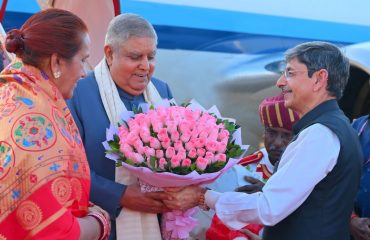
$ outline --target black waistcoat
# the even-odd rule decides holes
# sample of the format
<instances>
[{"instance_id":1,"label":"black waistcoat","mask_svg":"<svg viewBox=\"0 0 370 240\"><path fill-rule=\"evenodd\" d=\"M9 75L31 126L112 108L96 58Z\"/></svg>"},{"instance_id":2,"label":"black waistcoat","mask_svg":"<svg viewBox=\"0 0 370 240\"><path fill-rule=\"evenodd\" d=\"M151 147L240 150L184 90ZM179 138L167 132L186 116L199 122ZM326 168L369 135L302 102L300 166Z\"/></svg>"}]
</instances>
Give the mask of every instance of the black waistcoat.
<instances>
[{"instance_id":1,"label":"black waistcoat","mask_svg":"<svg viewBox=\"0 0 370 240\"><path fill-rule=\"evenodd\" d=\"M357 134L351 126L347 118L339 108L336 100L330 100L321 104L305 115L299 120L293 128L296 138L303 129L307 128L316 123L320 123L332 130L337 136L340 142L340 151L337 163L331 172L315 186L312 192L306 200L294 212L274 226L267 226L264 231L263 240L344 240L349 239L349 223L355 197L358 190L362 164L362 154ZM319 150L313 155L320 154ZM295 180L299 183L299 178Z\"/></svg>"}]
</instances>

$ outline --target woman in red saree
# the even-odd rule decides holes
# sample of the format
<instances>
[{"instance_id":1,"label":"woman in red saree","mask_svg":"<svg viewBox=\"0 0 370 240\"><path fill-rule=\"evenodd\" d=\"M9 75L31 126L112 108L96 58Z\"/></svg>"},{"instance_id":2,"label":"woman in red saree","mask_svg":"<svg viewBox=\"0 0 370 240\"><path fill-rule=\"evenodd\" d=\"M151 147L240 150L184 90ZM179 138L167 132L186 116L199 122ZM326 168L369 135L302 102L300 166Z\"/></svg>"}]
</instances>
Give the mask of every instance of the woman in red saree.
<instances>
[{"instance_id":1,"label":"woman in red saree","mask_svg":"<svg viewBox=\"0 0 370 240\"><path fill-rule=\"evenodd\" d=\"M103 211L97 207L89 208L90 172L83 145L79 133L64 99L70 98L77 80L85 75L84 65L89 53L89 36L85 25L80 18L67 11L49 8L34 15L19 29L13 29L8 33L5 44L7 50L16 54L17 58L0 73L0 240L7 239L102 239L106 237L109 225Z\"/></svg>"}]
</instances>

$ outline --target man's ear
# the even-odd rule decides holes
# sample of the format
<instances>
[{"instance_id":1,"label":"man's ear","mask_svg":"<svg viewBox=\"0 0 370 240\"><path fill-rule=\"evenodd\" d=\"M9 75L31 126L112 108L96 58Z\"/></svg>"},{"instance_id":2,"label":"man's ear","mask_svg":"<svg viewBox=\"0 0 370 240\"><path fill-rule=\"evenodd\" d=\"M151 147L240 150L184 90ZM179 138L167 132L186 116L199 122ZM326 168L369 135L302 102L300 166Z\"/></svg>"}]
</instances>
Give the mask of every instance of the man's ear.
<instances>
[{"instance_id":1,"label":"man's ear","mask_svg":"<svg viewBox=\"0 0 370 240\"><path fill-rule=\"evenodd\" d=\"M60 63L60 59L58 55L59 54L53 53L50 58L50 66L51 72L56 79L60 77L61 76Z\"/></svg>"},{"instance_id":2,"label":"man's ear","mask_svg":"<svg viewBox=\"0 0 370 240\"><path fill-rule=\"evenodd\" d=\"M113 51L111 46L107 45L105 45L104 48L104 52L105 56L108 66L111 66L112 65L113 57Z\"/></svg>"},{"instance_id":3,"label":"man's ear","mask_svg":"<svg viewBox=\"0 0 370 240\"><path fill-rule=\"evenodd\" d=\"M316 91L318 91L323 88L326 89L328 78L328 71L325 69L319 69L315 74L316 78L315 82L313 86L313 90Z\"/></svg>"}]
</instances>

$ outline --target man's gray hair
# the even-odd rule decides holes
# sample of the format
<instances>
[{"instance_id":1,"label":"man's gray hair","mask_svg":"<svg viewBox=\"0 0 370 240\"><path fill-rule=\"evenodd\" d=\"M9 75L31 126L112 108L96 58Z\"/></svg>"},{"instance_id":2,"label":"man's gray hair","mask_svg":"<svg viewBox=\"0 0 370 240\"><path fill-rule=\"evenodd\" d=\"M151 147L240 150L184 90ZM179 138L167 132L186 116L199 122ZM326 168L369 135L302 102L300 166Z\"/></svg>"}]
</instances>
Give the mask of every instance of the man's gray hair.
<instances>
[{"instance_id":1,"label":"man's gray hair","mask_svg":"<svg viewBox=\"0 0 370 240\"><path fill-rule=\"evenodd\" d=\"M349 75L350 66L348 58L344 56L341 50L336 46L330 43L324 42L315 41L301 44L293 48L288 50L285 54L285 58L288 63L291 60L296 58L298 61L306 66L308 70L308 75L311 79L313 73L321 69L326 69L328 73L328 79L327 90L331 96L335 97L339 100L342 96L348 81Z\"/></svg>"},{"instance_id":2,"label":"man's gray hair","mask_svg":"<svg viewBox=\"0 0 370 240\"><path fill-rule=\"evenodd\" d=\"M109 24L107 32L105 38L105 44L111 46L114 50L119 49L120 45L126 41L131 37L146 37L153 38L157 46L157 35L151 23L142 17L138 15L130 13L125 13L117 16L113 18Z\"/></svg>"}]
</instances>

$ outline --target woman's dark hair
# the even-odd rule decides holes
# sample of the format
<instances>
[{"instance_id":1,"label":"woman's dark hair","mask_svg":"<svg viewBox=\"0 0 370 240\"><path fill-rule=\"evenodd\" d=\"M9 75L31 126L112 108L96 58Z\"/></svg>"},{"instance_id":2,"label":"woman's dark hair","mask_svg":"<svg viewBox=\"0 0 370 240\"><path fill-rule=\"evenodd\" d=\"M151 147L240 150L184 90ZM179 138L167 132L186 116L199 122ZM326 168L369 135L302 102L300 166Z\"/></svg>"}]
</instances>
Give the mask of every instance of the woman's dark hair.
<instances>
[{"instance_id":1,"label":"woman's dark hair","mask_svg":"<svg viewBox=\"0 0 370 240\"><path fill-rule=\"evenodd\" d=\"M83 21L77 16L69 11L53 8L49 8L35 14L28 19L19 30L17 29L10 30L7 34L5 42L5 47L8 52L15 53L17 57L21 58L24 63L39 67L41 64L43 59L55 53L61 57L67 59L72 59L75 54L79 51L82 45L84 35L87 31L87 27Z\"/></svg>"}]
</instances>

